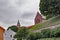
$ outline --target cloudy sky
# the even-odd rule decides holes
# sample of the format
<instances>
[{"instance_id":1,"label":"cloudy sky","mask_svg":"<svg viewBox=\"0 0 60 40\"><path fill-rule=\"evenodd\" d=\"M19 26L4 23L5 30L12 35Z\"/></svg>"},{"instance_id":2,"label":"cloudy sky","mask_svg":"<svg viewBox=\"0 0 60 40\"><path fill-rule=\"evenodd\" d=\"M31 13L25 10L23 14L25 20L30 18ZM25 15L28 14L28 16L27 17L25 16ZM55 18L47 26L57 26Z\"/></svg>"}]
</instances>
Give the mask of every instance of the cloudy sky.
<instances>
[{"instance_id":1,"label":"cloudy sky","mask_svg":"<svg viewBox=\"0 0 60 40\"><path fill-rule=\"evenodd\" d=\"M35 24L34 23L34 18L36 14L37 11L39 11L39 0L0 0L0 26L4 26L2 27L7 28L11 25L16 25L19 18L20 24L23 26L27 26Z\"/></svg>"}]
</instances>

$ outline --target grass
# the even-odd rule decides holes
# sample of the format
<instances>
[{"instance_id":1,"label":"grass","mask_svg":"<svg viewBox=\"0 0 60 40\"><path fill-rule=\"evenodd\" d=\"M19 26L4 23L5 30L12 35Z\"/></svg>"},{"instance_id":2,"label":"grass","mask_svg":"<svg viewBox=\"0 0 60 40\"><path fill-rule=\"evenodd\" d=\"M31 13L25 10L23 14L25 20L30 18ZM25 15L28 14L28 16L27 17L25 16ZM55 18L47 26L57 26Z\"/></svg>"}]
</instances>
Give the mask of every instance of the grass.
<instances>
[{"instance_id":1,"label":"grass","mask_svg":"<svg viewBox=\"0 0 60 40\"><path fill-rule=\"evenodd\" d=\"M37 39L40 40L60 40L60 38L44 38L42 39Z\"/></svg>"},{"instance_id":2,"label":"grass","mask_svg":"<svg viewBox=\"0 0 60 40\"><path fill-rule=\"evenodd\" d=\"M60 24L60 16L56 16L58 17L55 17L45 21L46 22L40 23L38 24L33 26L30 30L30 31L35 30L42 28L51 26L55 25Z\"/></svg>"}]
</instances>

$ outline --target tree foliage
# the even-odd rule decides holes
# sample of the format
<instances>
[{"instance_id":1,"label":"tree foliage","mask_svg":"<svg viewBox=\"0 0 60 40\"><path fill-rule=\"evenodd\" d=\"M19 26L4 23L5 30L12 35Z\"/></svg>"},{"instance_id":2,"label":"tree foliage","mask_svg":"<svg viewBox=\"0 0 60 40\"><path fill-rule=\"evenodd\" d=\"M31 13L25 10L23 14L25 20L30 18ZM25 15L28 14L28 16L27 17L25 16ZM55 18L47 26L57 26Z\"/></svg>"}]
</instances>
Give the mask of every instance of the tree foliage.
<instances>
[{"instance_id":1,"label":"tree foliage","mask_svg":"<svg viewBox=\"0 0 60 40\"><path fill-rule=\"evenodd\" d=\"M26 39L29 33L27 29L28 28L23 27L19 29L14 37L15 38L18 40L22 40Z\"/></svg>"},{"instance_id":2,"label":"tree foliage","mask_svg":"<svg viewBox=\"0 0 60 40\"><path fill-rule=\"evenodd\" d=\"M31 32L28 37L27 40L37 40L41 38L41 33L39 32L35 33Z\"/></svg>"},{"instance_id":3,"label":"tree foliage","mask_svg":"<svg viewBox=\"0 0 60 40\"><path fill-rule=\"evenodd\" d=\"M9 29L6 30L10 29L14 31L15 32L19 31L18 30L17 26L14 25L7 28Z\"/></svg>"},{"instance_id":4,"label":"tree foliage","mask_svg":"<svg viewBox=\"0 0 60 40\"><path fill-rule=\"evenodd\" d=\"M36 34L35 33L31 33L31 35L30 33L27 39L28 40L36 40Z\"/></svg>"},{"instance_id":5,"label":"tree foliage","mask_svg":"<svg viewBox=\"0 0 60 40\"><path fill-rule=\"evenodd\" d=\"M14 37L15 38L18 40L26 40L24 39L29 40L37 40L43 38L49 38L56 37L60 37L60 27L52 29L46 29L39 31L41 32L35 32L37 33L33 32L28 32L28 29L24 27L19 29Z\"/></svg>"},{"instance_id":6,"label":"tree foliage","mask_svg":"<svg viewBox=\"0 0 60 40\"><path fill-rule=\"evenodd\" d=\"M50 35L51 31L50 29L45 29L41 31L42 35L41 37L44 38L49 38L51 34Z\"/></svg>"},{"instance_id":7,"label":"tree foliage","mask_svg":"<svg viewBox=\"0 0 60 40\"><path fill-rule=\"evenodd\" d=\"M49 17L60 15L60 0L40 0L40 6L39 4L40 8L39 8L42 14Z\"/></svg>"}]
</instances>

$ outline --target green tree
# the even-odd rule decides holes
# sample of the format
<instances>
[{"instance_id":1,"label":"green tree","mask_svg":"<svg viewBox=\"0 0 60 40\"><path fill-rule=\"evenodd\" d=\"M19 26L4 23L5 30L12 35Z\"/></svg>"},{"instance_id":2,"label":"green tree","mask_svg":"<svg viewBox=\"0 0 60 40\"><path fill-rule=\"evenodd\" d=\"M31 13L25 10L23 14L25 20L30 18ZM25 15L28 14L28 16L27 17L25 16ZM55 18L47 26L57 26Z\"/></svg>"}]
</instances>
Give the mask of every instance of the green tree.
<instances>
[{"instance_id":1,"label":"green tree","mask_svg":"<svg viewBox=\"0 0 60 40\"><path fill-rule=\"evenodd\" d=\"M28 36L29 32L27 28L23 27L19 29L14 37L15 38L18 40L25 40Z\"/></svg>"},{"instance_id":2,"label":"green tree","mask_svg":"<svg viewBox=\"0 0 60 40\"><path fill-rule=\"evenodd\" d=\"M56 30L56 37L60 37L60 28L59 26Z\"/></svg>"},{"instance_id":3,"label":"green tree","mask_svg":"<svg viewBox=\"0 0 60 40\"><path fill-rule=\"evenodd\" d=\"M32 32L31 32L28 37L27 40L37 40L43 37L40 37L43 35L39 32L34 33Z\"/></svg>"},{"instance_id":4,"label":"green tree","mask_svg":"<svg viewBox=\"0 0 60 40\"><path fill-rule=\"evenodd\" d=\"M42 14L50 18L51 17L55 16L60 15L60 0L40 0L40 6L39 4L40 8L39 8Z\"/></svg>"},{"instance_id":5,"label":"green tree","mask_svg":"<svg viewBox=\"0 0 60 40\"><path fill-rule=\"evenodd\" d=\"M51 30L49 29L45 29L41 31L42 35L41 37L44 38L49 38L50 36Z\"/></svg>"},{"instance_id":6,"label":"green tree","mask_svg":"<svg viewBox=\"0 0 60 40\"><path fill-rule=\"evenodd\" d=\"M6 30L10 29L14 31L15 32L19 31L18 30L17 26L14 25L7 28L9 29Z\"/></svg>"},{"instance_id":7,"label":"green tree","mask_svg":"<svg viewBox=\"0 0 60 40\"><path fill-rule=\"evenodd\" d=\"M33 33L31 32L28 37L27 40L36 40L36 33Z\"/></svg>"}]
</instances>

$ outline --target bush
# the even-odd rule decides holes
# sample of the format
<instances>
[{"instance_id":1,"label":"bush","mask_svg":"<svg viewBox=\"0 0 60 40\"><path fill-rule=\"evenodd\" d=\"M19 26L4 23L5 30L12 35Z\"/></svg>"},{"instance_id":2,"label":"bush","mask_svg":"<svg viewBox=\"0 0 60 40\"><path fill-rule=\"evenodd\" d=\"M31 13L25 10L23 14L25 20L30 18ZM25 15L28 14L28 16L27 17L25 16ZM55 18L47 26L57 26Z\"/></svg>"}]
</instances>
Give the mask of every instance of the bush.
<instances>
[{"instance_id":1,"label":"bush","mask_svg":"<svg viewBox=\"0 0 60 40\"><path fill-rule=\"evenodd\" d=\"M29 34L28 39L29 40L35 40L43 38L49 38L56 37L60 37L60 27L53 29L45 29L40 31L42 32L33 33Z\"/></svg>"},{"instance_id":2,"label":"bush","mask_svg":"<svg viewBox=\"0 0 60 40\"><path fill-rule=\"evenodd\" d=\"M28 31L27 28L23 27L19 29L16 33L14 37L15 38L18 40L24 39L25 40L27 37L29 33L29 29Z\"/></svg>"},{"instance_id":3,"label":"bush","mask_svg":"<svg viewBox=\"0 0 60 40\"><path fill-rule=\"evenodd\" d=\"M49 38L50 36L50 34L51 30L49 29L45 29L41 31L42 35L43 33L42 38Z\"/></svg>"},{"instance_id":4,"label":"bush","mask_svg":"<svg viewBox=\"0 0 60 40\"><path fill-rule=\"evenodd\" d=\"M43 35L39 32L35 33L33 33L29 34L28 38L26 39L31 40L36 40L42 38L41 36Z\"/></svg>"},{"instance_id":5,"label":"bush","mask_svg":"<svg viewBox=\"0 0 60 40\"><path fill-rule=\"evenodd\" d=\"M60 27L57 27L59 28L52 29L50 34L52 38L53 37L60 37Z\"/></svg>"},{"instance_id":6,"label":"bush","mask_svg":"<svg viewBox=\"0 0 60 40\"><path fill-rule=\"evenodd\" d=\"M36 40L36 36L35 33L30 33L27 39L28 40Z\"/></svg>"},{"instance_id":7,"label":"bush","mask_svg":"<svg viewBox=\"0 0 60 40\"><path fill-rule=\"evenodd\" d=\"M58 27L56 33L56 37L60 37L60 27Z\"/></svg>"}]
</instances>

